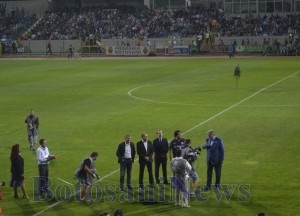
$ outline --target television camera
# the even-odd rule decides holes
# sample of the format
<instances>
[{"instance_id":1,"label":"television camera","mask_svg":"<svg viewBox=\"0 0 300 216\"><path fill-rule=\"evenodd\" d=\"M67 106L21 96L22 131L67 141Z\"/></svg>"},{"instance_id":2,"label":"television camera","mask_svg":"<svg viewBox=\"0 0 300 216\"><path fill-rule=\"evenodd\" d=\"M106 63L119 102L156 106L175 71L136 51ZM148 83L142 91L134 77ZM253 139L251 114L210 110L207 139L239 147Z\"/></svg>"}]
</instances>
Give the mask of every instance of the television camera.
<instances>
[{"instance_id":1,"label":"television camera","mask_svg":"<svg viewBox=\"0 0 300 216\"><path fill-rule=\"evenodd\" d=\"M197 155L200 155L201 151L201 147L198 147L194 148L190 148L191 150L190 149L186 156L186 160L190 163L192 163L196 161L197 159Z\"/></svg>"}]
</instances>

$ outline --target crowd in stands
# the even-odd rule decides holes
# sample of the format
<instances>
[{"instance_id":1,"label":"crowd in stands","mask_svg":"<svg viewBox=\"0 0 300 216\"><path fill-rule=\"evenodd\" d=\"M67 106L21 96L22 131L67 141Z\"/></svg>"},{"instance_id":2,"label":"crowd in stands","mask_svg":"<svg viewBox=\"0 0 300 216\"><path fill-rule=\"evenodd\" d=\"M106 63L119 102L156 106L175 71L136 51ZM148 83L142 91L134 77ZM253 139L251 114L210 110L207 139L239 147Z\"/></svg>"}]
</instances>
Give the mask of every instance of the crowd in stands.
<instances>
[{"instance_id":1,"label":"crowd in stands","mask_svg":"<svg viewBox=\"0 0 300 216\"><path fill-rule=\"evenodd\" d=\"M24 39L40 40L57 39L76 39L89 37L91 35L98 38L108 39L117 38L138 38L142 37L147 38L161 38L171 36L190 37L201 34L204 36L207 31L217 36L261 36L284 35L294 34L300 32L300 14L289 14L285 16L276 15L264 16L248 14L244 17L236 16L229 16L224 14L220 4L211 4L208 10L204 10L199 8L181 9L170 11L165 10L161 11L152 11L145 9L139 9L132 7L124 7L116 9L107 10L98 8L85 8L81 10L67 10L56 12L50 10L46 12L43 18L29 33L24 35ZM7 36L16 37L31 26L36 19L34 15L24 13L24 9L20 11L17 9L11 11L11 14L0 13L0 28L1 36ZM3 4L1 9L3 10Z\"/></svg>"},{"instance_id":2,"label":"crowd in stands","mask_svg":"<svg viewBox=\"0 0 300 216\"><path fill-rule=\"evenodd\" d=\"M216 5L206 10L202 10L198 8L182 9L171 11L152 11L145 9L137 9L132 7L128 7L110 10L105 10L97 8L86 8L80 11L69 10L62 12L47 11L43 20L24 38L36 40L43 39L83 39L91 36L104 39L127 38L161 38L171 36L190 37L201 34L204 36L208 32L217 36L261 36L284 35L295 34L300 32L300 14L289 14L284 16L278 15L262 16L249 14L244 17L236 16L231 17L224 14L222 9Z\"/></svg>"},{"instance_id":3,"label":"crowd in stands","mask_svg":"<svg viewBox=\"0 0 300 216\"><path fill-rule=\"evenodd\" d=\"M12 10L10 14L5 14L5 7L1 4L0 11L0 38L5 38L39 40L82 39L83 44L90 45L92 40L94 46L102 39L135 39L176 37L178 38L202 36L203 40L208 39L213 42L215 37L226 36L232 37L243 36L287 36L291 35L295 36L299 36L300 28L300 14L274 15L264 16L253 14L248 14L244 16L231 16L223 14L222 4L212 1L208 9L194 8L172 10L174 11L163 10L155 11L125 6L114 9L93 8L71 9L65 9L62 11L46 11L45 16L32 26L37 19L33 14L27 14L22 10ZM31 26L30 31L25 32Z\"/></svg>"},{"instance_id":4,"label":"crowd in stands","mask_svg":"<svg viewBox=\"0 0 300 216\"><path fill-rule=\"evenodd\" d=\"M37 19L35 14L29 13L25 13L24 9L19 10L18 8L12 8L10 12L9 13L6 9L6 4L1 2L0 7L0 33L1 45L3 52L7 49L9 49L9 45L14 45L14 47L16 43L15 40L18 39L21 34L25 31L30 28ZM14 49L14 52L16 52L16 49Z\"/></svg>"},{"instance_id":5,"label":"crowd in stands","mask_svg":"<svg viewBox=\"0 0 300 216\"><path fill-rule=\"evenodd\" d=\"M8 15L4 4L2 4L4 3L0 4L0 33L1 39L5 38L9 38L14 39L18 38L21 33L22 33L32 26L33 24L37 19L35 14L27 13L25 13L24 9L19 10L18 8L12 8L12 9Z\"/></svg>"}]
</instances>

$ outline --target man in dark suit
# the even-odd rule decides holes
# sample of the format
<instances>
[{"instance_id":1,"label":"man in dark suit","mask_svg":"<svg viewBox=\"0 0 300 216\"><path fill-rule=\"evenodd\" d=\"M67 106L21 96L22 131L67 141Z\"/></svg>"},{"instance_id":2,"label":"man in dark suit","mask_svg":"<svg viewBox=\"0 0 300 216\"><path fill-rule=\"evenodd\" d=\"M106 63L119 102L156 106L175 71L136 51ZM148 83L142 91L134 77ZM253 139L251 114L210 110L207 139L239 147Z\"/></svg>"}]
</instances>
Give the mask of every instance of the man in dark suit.
<instances>
[{"instance_id":1,"label":"man in dark suit","mask_svg":"<svg viewBox=\"0 0 300 216\"><path fill-rule=\"evenodd\" d=\"M127 169L127 185L128 189L132 189L131 181L132 165L133 161L134 163L134 158L136 153L134 144L135 143L131 142L131 136L128 134L126 134L125 137L125 141L119 144L116 154L118 158L118 163L120 163L120 188L119 188L122 192L124 189L124 182L125 172Z\"/></svg>"},{"instance_id":2,"label":"man in dark suit","mask_svg":"<svg viewBox=\"0 0 300 216\"><path fill-rule=\"evenodd\" d=\"M206 142L203 146L202 145L203 149L207 149L206 159L207 165L207 184L204 190L207 191L211 188L212 176L212 172L214 168L216 176L215 189L220 188L221 170L224 159L224 146L222 140L218 137L216 136L214 131L210 130L209 132L208 130L208 136L206 140Z\"/></svg>"},{"instance_id":3,"label":"man in dark suit","mask_svg":"<svg viewBox=\"0 0 300 216\"><path fill-rule=\"evenodd\" d=\"M146 165L147 167L147 168L149 176L149 182L151 187L153 187L154 184L152 170L152 166L153 158L152 160L153 150L153 146L151 142L151 141L148 140L148 136L147 133L142 133L141 136L142 140L137 143L137 152L139 156L139 162L140 166L139 175L139 181L140 189L144 189L143 179L144 177L144 169Z\"/></svg>"},{"instance_id":4,"label":"man in dark suit","mask_svg":"<svg viewBox=\"0 0 300 216\"><path fill-rule=\"evenodd\" d=\"M155 154L154 158L155 164L155 175L156 183L160 185L159 174L160 165L162 165L162 168L164 180L164 184L169 184L167 178L167 168L166 170L167 164L167 155L169 147L169 145L167 139L163 137L163 133L162 130L159 130L155 133L157 134L157 138L154 140L153 141L153 149Z\"/></svg>"}]
</instances>

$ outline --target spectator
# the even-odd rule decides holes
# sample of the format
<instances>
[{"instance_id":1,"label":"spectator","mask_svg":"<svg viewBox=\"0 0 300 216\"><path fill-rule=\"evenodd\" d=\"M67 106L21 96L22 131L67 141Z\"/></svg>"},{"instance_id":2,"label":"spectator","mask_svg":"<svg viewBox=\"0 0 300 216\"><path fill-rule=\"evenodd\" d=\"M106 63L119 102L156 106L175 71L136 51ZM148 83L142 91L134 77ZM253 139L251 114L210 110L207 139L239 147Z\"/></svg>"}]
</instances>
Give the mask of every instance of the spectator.
<instances>
[{"instance_id":1,"label":"spectator","mask_svg":"<svg viewBox=\"0 0 300 216\"><path fill-rule=\"evenodd\" d=\"M51 56L52 54L52 46L50 40L49 40L47 44L47 48L46 55L48 55L48 52Z\"/></svg>"}]
</instances>

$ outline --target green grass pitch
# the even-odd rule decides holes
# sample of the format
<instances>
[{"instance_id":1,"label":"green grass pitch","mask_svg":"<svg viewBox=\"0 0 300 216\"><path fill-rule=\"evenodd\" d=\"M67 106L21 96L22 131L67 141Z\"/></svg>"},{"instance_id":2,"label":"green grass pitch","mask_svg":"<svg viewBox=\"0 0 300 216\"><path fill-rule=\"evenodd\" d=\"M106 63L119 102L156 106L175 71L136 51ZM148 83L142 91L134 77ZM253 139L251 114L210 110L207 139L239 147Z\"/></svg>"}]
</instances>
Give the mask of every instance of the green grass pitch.
<instances>
[{"instance_id":1,"label":"green grass pitch","mask_svg":"<svg viewBox=\"0 0 300 216\"><path fill-rule=\"evenodd\" d=\"M8 186L0 187L4 198L0 202L3 215L100 215L101 211L112 213L115 208L122 208L126 215L233 215L252 216L259 212L264 212L268 215L297 215L300 211L299 203L300 193L300 146L300 58L238 58L234 59L220 58L198 58L148 59L126 58L122 59L74 60L0 60L0 163L1 167L0 180L8 184L10 177L10 150L12 145L18 142L21 146L21 153L25 161L25 174L27 190L31 200L13 199L13 190ZM147 132L152 141L155 137L155 130L162 129L169 142L173 137L174 130L179 129L184 133L183 137L191 139L194 147L201 145L204 141L208 130L213 128L223 140L225 147L225 159L222 171L222 184L228 185L230 196L226 196L222 189L219 195L213 192L201 193L203 199L194 199L190 201L191 209L175 208L168 185L165 190L165 201L151 205L146 205L138 201L138 190L135 189L134 200L124 201L125 195L118 191L119 177L119 166L115 154L117 146L122 141L126 133L130 133L134 142L139 141L141 132ZM76 184L73 174L82 159L94 151L98 151L100 155L96 162L96 166L103 180L96 184L104 191L100 200L89 206L75 201L73 197L64 203L56 197L48 202L38 202L33 200L33 177L38 175L37 162L34 153L29 150L24 122L26 116L32 107L40 119L40 138L46 138L50 152L61 156L50 164L51 191L56 191L60 185L74 193L74 187L68 184ZM196 163L196 167L199 177L198 186L205 186L206 176L205 154L203 150ZM235 64L240 64L241 76L237 88L233 73ZM138 160L136 156L132 179L134 186L138 185ZM107 194L105 190L107 186L115 192L114 196ZM148 184L148 176L146 172L144 182Z\"/></svg>"}]
</instances>

